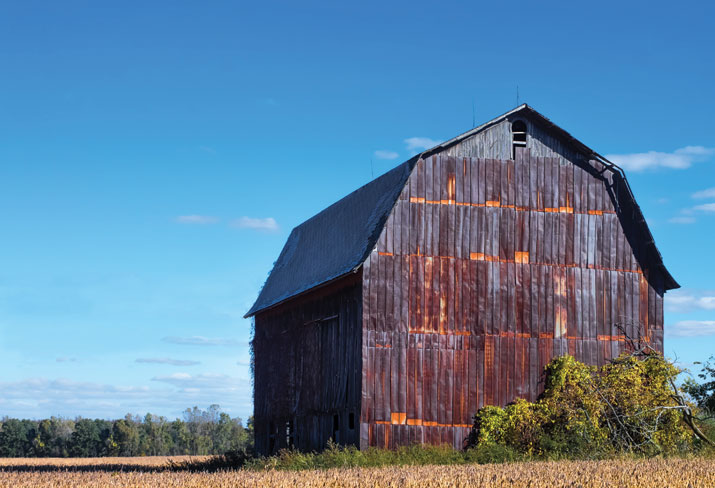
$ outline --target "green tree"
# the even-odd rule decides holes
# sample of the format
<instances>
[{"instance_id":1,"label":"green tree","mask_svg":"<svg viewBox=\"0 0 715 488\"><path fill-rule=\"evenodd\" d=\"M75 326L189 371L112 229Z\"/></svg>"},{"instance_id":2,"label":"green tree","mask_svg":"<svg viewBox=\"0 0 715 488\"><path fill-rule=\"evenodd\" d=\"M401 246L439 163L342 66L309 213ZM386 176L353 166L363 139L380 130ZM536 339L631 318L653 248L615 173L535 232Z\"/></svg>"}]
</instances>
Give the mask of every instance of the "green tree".
<instances>
[{"instance_id":1,"label":"green tree","mask_svg":"<svg viewBox=\"0 0 715 488\"><path fill-rule=\"evenodd\" d=\"M246 426L246 430L247 440L246 438L247 446L251 449L253 449L254 443L254 416L249 416Z\"/></svg>"},{"instance_id":2,"label":"green tree","mask_svg":"<svg viewBox=\"0 0 715 488\"><path fill-rule=\"evenodd\" d=\"M109 456L113 450L113 422L101 419L94 420L99 436L99 441L96 447L97 455L102 456Z\"/></svg>"},{"instance_id":3,"label":"green tree","mask_svg":"<svg viewBox=\"0 0 715 488\"><path fill-rule=\"evenodd\" d=\"M228 414L221 412L217 423L213 424L212 435L212 454L223 454L232 449L232 442L235 432L235 422Z\"/></svg>"},{"instance_id":4,"label":"green tree","mask_svg":"<svg viewBox=\"0 0 715 488\"><path fill-rule=\"evenodd\" d=\"M171 454L178 455L191 454L191 434L186 423L180 419L177 419L171 423L169 429L172 440Z\"/></svg>"},{"instance_id":5,"label":"green tree","mask_svg":"<svg viewBox=\"0 0 715 488\"><path fill-rule=\"evenodd\" d=\"M81 418L75 422L75 427L71 437L70 448L70 454L74 457L95 457L100 455L103 449L103 443L100 435L100 431L98 425L94 420Z\"/></svg>"},{"instance_id":6,"label":"green tree","mask_svg":"<svg viewBox=\"0 0 715 488\"><path fill-rule=\"evenodd\" d=\"M37 427L35 435L32 440L34 455L40 457L47 457L52 455L52 443L54 438L54 434L51 420L45 419L40 421Z\"/></svg>"},{"instance_id":7,"label":"green tree","mask_svg":"<svg viewBox=\"0 0 715 488\"><path fill-rule=\"evenodd\" d=\"M31 439L28 439L27 425L18 419L3 419L0 434L0 457L24 457L28 455L31 449Z\"/></svg>"},{"instance_id":8,"label":"green tree","mask_svg":"<svg viewBox=\"0 0 715 488\"><path fill-rule=\"evenodd\" d=\"M74 420L53 417L50 419L51 431L51 456L56 457L68 457L72 434L74 430Z\"/></svg>"},{"instance_id":9,"label":"green tree","mask_svg":"<svg viewBox=\"0 0 715 488\"><path fill-rule=\"evenodd\" d=\"M688 379L683 386L683 390L690 395L700 408L706 410L706 414L715 415L715 356L711 356L705 363L701 372L697 375L703 382L699 384L694 379Z\"/></svg>"},{"instance_id":10,"label":"green tree","mask_svg":"<svg viewBox=\"0 0 715 488\"><path fill-rule=\"evenodd\" d=\"M207 455L212 453L214 441L213 436L213 428L218 422L220 418L220 409L219 405L214 404L204 411L195 406L184 411L184 417L188 426L189 431L191 434L191 442L190 453L194 455Z\"/></svg>"},{"instance_id":11,"label":"green tree","mask_svg":"<svg viewBox=\"0 0 715 488\"><path fill-rule=\"evenodd\" d=\"M170 422L165 418L148 413L142 418L128 414L122 419L114 421L80 418L73 420L54 417L37 421L4 418L0 420L0 456L68 457L158 455L201 454L222 454L233 451L249 450L252 445L252 417L245 428L240 418L232 418L217 405L211 405L205 411L195 406L183 412L184 420L180 419Z\"/></svg>"},{"instance_id":12,"label":"green tree","mask_svg":"<svg viewBox=\"0 0 715 488\"><path fill-rule=\"evenodd\" d=\"M167 422L165 417L157 416L148 413L144 418L141 431L142 432L140 444L141 444L140 450L143 454L154 455L166 455L170 454L173 441L171 434L167 426Z\"/></svg>"},{"instance_id":13,"label":"green tree","mask_svg":"<svg viewBox=\"0 0 715 488\"><path fill-rule=\"evenodd\" d=\"M113 442L117 444L116 451L120 456L136 456L139 452L139 434L137 430L136 425L129 414L123 419L115 421L112 434Z\"/></svg>"}]
</instances>

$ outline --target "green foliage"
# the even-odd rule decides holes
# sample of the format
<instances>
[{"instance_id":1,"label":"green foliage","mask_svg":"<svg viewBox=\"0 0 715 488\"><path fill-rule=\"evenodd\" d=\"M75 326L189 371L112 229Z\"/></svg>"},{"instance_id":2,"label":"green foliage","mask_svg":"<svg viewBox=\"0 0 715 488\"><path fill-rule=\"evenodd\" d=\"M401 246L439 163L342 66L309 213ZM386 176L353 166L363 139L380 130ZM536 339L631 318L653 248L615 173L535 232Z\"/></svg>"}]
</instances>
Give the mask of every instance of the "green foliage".
<instances>
[{"instance_id":1,"label":"green foliage","mask_svg":"<svg viewBox=\"0 0 715 488\"><path fill-rule=\"evenodd\" d=\"M0 457L22 457L25 452L32 451L30 440L33 437L27 423L25 421L14 419L4 419L1 424L0 437Z\"/></svg>"},{"instance_id":2,"label":"green foliage","mask_svg":"<svg viewBox=\"0 0 715 488\"><path fill-rule=\"evenodd\" d=\"M607 433L602 429L603 411L602 400L597 392L594 380L597 376L596 368L580 363L570 356L562 356L551 361L545 368L545 392L536 404L540 406L544 435L540 438L537 454L552 457L574 456L587 452L597 452L603 450L607 441Z\"/></svg>"},{"instance_id":3,"label":"green foliage","mask_svg":"<svg viewBox=\"0 0 715 488\"><path fill-rule=\"evenodd\" d=\"M94 457L104 455L102 441L99 426L96 422L90 419L78 419L75 423L75 427L71 436L70 451L70 455L74 457Z\"/></svg>"},{"instance_id":4,"label":"green foliage","mask_svg":"<svg viewBox=\"0 0 715 488\"><path fill-rule=\"evenodd\" d=\"M488 443L484 443L465 451L465 458L470 462L480 464L491 464L520 461L525 459L525 456L513 448L502 444Z\"/></svg>"},{"instance_id":5,"label":"green foliage","mask_svg":"<svg viewBox=\"0 0 715 488\"><path fill-rule=\"evenodd\" d=\"M247 468L260 470L267 469L299 470L306 469L326 469L344 467L373 467L401 465L456 465L472 463L485 463L515 461L523 457L510 448L494 444L467 451L458 451L447 445L439 446L422 446L418 445L404 446L394 450L371 448L360 450L353 446L344 447L330 442L328 447L320 453L306 453L295 450L283 450L275 456L264 458L257 458L246 462L242 465Z\"/></svg>"},{"instance_id":6,"label":"green foliage","mask_svg":"<svg viewBox=\"0 0 715 488\"><path fill-rule=\"evenodd\" d=\"M473 446L505 442L505 431L504 427L507 419L507 415L503 408L495 406L485 406L476 413L474 417L474 425L468 437L468 445Z\"/></svg>"},{"instance_id":7,"label":"green foliage","mask_svg":"<svg viewBox=\"0 0 715 488\"><path fill-rule=\"evenodd\" d=\"M715 415L715 356L711 356L704 366L702 372L697 375L703 382L699 383L689 378L683 386L683 390L692 397L696 404L709 415Z\"/></svg>"},{"instance_id":8,"label":"green foliage","mask_svg":"<svg viewBox=\"0 0 715 488\"><path fill-rule=\"evenodd\" d=\"M711 440L715 439L715 418L709 417L711 418L705 418L698 422L698 426L703 434L709 439ZM706 455L715 458L715 447L708 445L700 439L696 439L696 447L700 454Z\"/></svg>"},{"instance_id":9,"label":"green foliage","mask_svg":"<svg viewBox=\"0 0 715 488\"><path fill-rule=\"evenodd\" d=\"M371 448L360 450L353 446L341 446L330 442L323 452L302 452L295 450L283 450L271 457L252 458L248 451L235 451L222 456L215 456L207 460L172 464L172 468L179 470L200 471L215 471L242 468L254 470L276 469L282 470L328 469L333 468L394 466L413 465L457 465L473 463L497 463L521 460L525 457L509 447L492 443L481 445L474 449L459 451L447 445L439 446L423 446L419 445L403 446L394 450Z\"/></svg>"},{"instance_id":10,"label":"green foliage","mask_svg":"<svg viewBox=\"0 0 715 488\"><path fill-rule=\"evenodd\" d=\"M481 409L475 414L473 427L467 440L468 448L494 448L495 445L509 448L523 455L550 458L572 457L591 458L629 452L648 455L679 452L692 448L693 436L682 419L681 407L674 398L671 381L679 374L679 370L659 355L652 354L640 357L624 355L598 369L579 362L570 356L555 358L545 369L545 392L535 403L520 399L503 408L490 406Z\"/></svg>"},{"instance_id":11,"label":"green foliage","mask_svg":"<svg viewBox=\"0 0 715 488\"><path fill-rule=\"evenodd\" d=\"M185 420L177 419L170 423L166 418L148 414L144 418L128 415L123 419L111 421L78 418L74 420L64 419L54 417L37 421L3 418L0 422L0 457L91 457L114 456L173 455L191 455L222 454L227 452L250 451L253 441L252 418L245 428L240 418L231 418L228 414L221 412L217 404L204 411L195 406L184 413Z\"/></svg>"},{"instance_id":12,"label":"green foliage","mask_svg":"<svg viewBox=\"0 0 715 488\"><path fill-rule=\"evenodd\" d=\"M136 427L136 423L132 419L130 415L126 415L125 419L118 420L113 424L112 449L114 455L123 456L134 456L138 454L139 450L139 431Z\"/></svg>"},{"instance_id":13,"label":"green foliage","mask_svg":"<svg viewBox=\"0 0 715 488\"><path fill-rule=\"evenodd\" d=\"M604 416L611 429L610 441L618 451L639 451L646 454L671 453L690 447L692 440L692 434L682 420L682 412L673 396L672 381L681 372L673 364L665 360L661 356L651 355L642 359L632 356L626 356L604 366L598 378L601 382L598 386L600 394L606 399L610 407L604 409Z\"/></svg>"}]
</instances>

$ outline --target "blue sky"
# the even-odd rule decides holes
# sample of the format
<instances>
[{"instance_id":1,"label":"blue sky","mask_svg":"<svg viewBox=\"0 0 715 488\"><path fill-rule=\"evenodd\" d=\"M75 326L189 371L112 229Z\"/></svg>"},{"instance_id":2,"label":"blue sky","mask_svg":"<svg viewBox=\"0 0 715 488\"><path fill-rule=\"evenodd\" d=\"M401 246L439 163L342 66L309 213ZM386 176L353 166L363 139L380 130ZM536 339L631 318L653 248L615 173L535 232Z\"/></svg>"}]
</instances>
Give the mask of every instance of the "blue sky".
<instances>
[{"instance_id":1,"label":"blue sky","mask_svg":"<svg viewBox=\"0 0 715 488\"><path fill-rule=\"evenodd\" d=\"M687 365L715 354L715 142L712 119L715 96L712 19L715 12L710 2L597 2L584 7L573 2L510 2L505 4L393 2L321 3L24 1L0 5L0 416L43 417L48 415L118 417L128 412L177 416L186 407L219 403L229 414L247 417L251 411L248 345L250 322L243 319L293 226L430 144L449 138L516 106L516 94L594 149L623 165L669 269L683 287L666 298L666 353Z\"/></svg>"}]
</instances>

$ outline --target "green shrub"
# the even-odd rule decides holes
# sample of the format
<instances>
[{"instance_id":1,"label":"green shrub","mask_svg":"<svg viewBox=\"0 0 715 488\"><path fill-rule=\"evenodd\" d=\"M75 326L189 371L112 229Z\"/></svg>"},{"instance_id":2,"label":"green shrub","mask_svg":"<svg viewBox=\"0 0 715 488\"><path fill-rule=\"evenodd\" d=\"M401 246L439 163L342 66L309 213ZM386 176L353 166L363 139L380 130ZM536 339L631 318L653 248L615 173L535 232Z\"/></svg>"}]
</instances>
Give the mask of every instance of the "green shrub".
<instances>
[{"instance_id":1,"label":"green shrub","mask_svg":"<svg viewBox=\"0 0 715 488\"><path fill-rule=\"evenodd\" d=\"M456 450L447 445L435 446L409 445L393 450L370 448L362 451L353 446L344 447L329 442L327 449L319 453L311 452L307 453L294 450L282 450L277 455L254 459L240 465L248 469L260 470L267 469L292 470L313 469L324 469L348 467L376 467L398 465L456 465L477 462L485 463L511 461L520 457L513 449L498 445L467 451Z\"/></svg>"},{"instance_id":2,"label":"green shrub","mask_svg":"<svg viewBox=\"0 0 715 488\"><path fill-rule=\"evenodd\" d=\"M511 447L502 444L488 443L483 443L465 451L465 457L468 462L482 464L489 464L520 461L524 459L524 456Z\"/></svg>"},{"instance_id":3,"label":"green shrub","mask_svg":"<svg viewBox=\"0 0 715 488\"><path fill-rule=\"evenodd\" d=\"M642 359L631 356L624 356L613 362L605 365L600 371L598 388L600 393L604 398L604 416L610 427L610 439L614 447L620 451L638 451L648 454L673 453L688 449L692 444L693 436L683 421L682 413L673 397L671 382L680 372L675 366L658 355L650 355Z\"/></svg>"},{"instance_id":4,"label":"green shrub","mask_svg":"<svg viewBox=\"0 0 715 488\"><path fill-rule=\"evenodd\" d=\"M703 434L709 439L715 439L715 417L709 417L698 422L698 426ZM709 445L698 438L695 441L695 446L698 453L711 457L715 457L715 447Z\"/></svg>"},{"instance_id":5,"label":"green shrub","mask_svg":"<svg viewBox=\"0 0 715 488\"><path fill-rule=\"evenodd\" d=\"M684 452L693 446L693 435L682 419L681 405L675 400L672 381L680 371L659 355L651 354L639 357L624 355L598 369L579 362L570 356L558 357L545 367L545 391L535 403L520 399L503 408L487 406L475 413L473 426L467 441L467 448L498 445L512 449L522 455L549 458L591 458L629 452L648 455Z\"/></svg>"}]
</instances>

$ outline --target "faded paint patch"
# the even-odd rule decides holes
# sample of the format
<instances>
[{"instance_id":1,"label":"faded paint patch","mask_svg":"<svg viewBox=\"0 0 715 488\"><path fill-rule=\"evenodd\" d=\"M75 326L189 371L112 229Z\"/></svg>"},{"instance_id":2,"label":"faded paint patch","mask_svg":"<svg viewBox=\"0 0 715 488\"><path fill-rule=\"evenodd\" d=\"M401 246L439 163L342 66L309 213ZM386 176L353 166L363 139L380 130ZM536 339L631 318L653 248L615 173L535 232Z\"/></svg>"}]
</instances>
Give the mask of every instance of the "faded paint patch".
<instances>
[{"instance_id":1,"label":"faded paint patch","mask_svg":"<svg viewBox=\"0 0 715 488\"><path fill-rule=\"evenodd\" d=\"M520 251L516 251L515 254L515 262L517 263L528 264L529 262L529 252Z\"/></svg>"},{"instance_id":2,"label":"faded paint patch","mask_svg":"<svg viewBox=\"0 0 715 488\"><path fill-rule=\"evenodd\" d=\"M394 412L392 413L391 414L391 424L395 425L399 425L406 424L406 420L407 416L406 412Z\"/></svg>"},{"instance_id":3,"label":"faded paint patch","mask_svg":"<svg viewBox=\"0 0 715 488\"><path fill-rule=\"evenodd\" d=\"M455 173L448 173L447 189L447 193L449 202L455 202L456 196L456 190Z\"/></svg>"}]
</instances>

